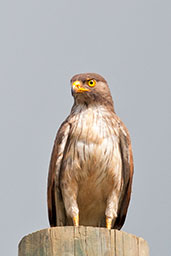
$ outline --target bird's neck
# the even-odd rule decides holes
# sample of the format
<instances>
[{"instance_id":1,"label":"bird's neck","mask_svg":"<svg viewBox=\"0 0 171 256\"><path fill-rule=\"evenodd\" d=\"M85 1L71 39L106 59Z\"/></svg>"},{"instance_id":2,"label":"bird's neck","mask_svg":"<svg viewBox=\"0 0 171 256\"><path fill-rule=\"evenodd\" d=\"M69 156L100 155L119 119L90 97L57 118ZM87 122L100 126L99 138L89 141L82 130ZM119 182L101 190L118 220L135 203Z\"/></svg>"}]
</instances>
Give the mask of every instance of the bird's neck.
<instances>
[{"instance_id":1,"label":"bird's neck","mask_svg":"<svg viewBox=\"0 0 171 256\"><path fill-rule=\"evenodd\" d=\"M97 102L95 103L96 102L90 103L82 102L78 104L79 103L74 102L74 104L71 110L71 114L78 114L82 112L89 111L97 112L101 112L101 114L110 113L115 113L114 110L113 104L109 105L111 104L104 105L106 104L101 104Z\"/></svg>"}]
</instances>

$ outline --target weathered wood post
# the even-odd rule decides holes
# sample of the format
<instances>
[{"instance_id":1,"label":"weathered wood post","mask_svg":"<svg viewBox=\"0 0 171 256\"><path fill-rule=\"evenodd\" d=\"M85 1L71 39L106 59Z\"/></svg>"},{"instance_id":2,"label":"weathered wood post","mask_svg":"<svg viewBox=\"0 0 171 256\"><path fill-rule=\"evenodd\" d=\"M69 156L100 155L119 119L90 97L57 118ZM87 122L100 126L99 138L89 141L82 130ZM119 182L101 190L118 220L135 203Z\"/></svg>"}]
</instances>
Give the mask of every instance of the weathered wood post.
<instances>
[{"instance_id":1,"label":"weathered wood post","mask_svg":"<svg viewBox=\"0 0 171 256\"><path fill-rule=\"evenodd\" d=\"M147 242L143 239L130 234L126 233L122 231L114 230L110 230L110 231L105 228L85 227L71 227L57 227L41 230L26 236L20 241L19 246L19 256L149 256L149 250Z\"/></svg>"}]
</instances>

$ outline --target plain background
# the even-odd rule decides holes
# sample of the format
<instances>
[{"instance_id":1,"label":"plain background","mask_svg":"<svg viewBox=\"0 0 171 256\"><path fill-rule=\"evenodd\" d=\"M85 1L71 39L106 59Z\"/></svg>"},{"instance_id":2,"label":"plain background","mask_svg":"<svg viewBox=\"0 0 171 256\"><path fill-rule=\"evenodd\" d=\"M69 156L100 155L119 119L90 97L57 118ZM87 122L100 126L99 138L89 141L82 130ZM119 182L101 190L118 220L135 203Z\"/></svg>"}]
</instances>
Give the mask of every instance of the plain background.
<instances>
[{"instance_id":1,"label":"plain background","mask_svg":"<svg viewBox=\"0 0 171 256\"><path fill-rule=\"evenodd\" d=\"M169 256L171 252L171 192L170 188L171 184L170 163L171 156L170 143L171 117L170 104L171 82L171 2L166 0L120 1L113 0L99 1L64 0L60 1L28 0L8 0L0 2L0 126L0 169L1 173L0 184L0 239L1 255L7 256L17 255L17 244L24 235L49 226L47 217L46 194L48 167L54 139L60 124L69 114L73 101L70 91L70 79L74 74L84 72L96 72L104 76L109 84L115 105L115 109L130 131L133 147L135 167L135 171L132 196L128 214L123 230L141 237L147 240L150 246L151 256Z\"/></svg>"}]
</instances>

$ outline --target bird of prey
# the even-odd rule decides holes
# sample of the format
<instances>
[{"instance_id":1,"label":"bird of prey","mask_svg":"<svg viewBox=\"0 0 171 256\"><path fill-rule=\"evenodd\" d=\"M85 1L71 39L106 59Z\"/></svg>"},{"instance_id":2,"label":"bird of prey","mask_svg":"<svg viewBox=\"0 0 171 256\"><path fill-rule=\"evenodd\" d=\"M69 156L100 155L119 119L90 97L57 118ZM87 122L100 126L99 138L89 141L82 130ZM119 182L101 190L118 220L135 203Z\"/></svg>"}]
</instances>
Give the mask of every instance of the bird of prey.
<instances>
[{"instance_id":1,"label":"bird of prey","mask_svg":"<svg viewBox=\"0 0 171 256\"><path fill-rule=\"evenodd\" d=\"M106 80L100 75L93 73L86 73L73 76L71 80L71 89L74 99L74 103L70 114L62 124L58 130L53 149L49 168L48 185L48 205L49 221L51 226L82 225L120 229L124 223L130 199L133 173L133 160L130 137L127 129L123 123L115 113L112 97Z\"/></svg>"}]
</instances>

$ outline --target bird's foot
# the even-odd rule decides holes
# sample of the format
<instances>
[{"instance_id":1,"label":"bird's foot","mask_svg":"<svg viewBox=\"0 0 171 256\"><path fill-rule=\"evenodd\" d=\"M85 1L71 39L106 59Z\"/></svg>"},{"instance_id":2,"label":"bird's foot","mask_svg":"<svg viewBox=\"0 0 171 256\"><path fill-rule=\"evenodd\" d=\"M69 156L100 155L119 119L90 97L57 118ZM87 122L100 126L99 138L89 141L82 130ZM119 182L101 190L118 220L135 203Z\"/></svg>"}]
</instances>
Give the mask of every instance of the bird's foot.
<instances>
[{"instance_id":1,"label":"bird's foot","mask_svg":"<svg viewBox=\"0 0 171 256\"><path fill-rule=\"evenodd\" d=\"M79 215L77 215L73 217L73 222L74 226L79 226Z\"/></svg>"},{"instance_id":2,"label":"bird's foot","mask_svg":"<svg viewBox=\"0 0 171 256\"><path fill-rule=\"evenodd\" d=\"M110 217L106 217L106 227L109 231L111 229L112 223L112 218Z\"/></svg>"}]
</instances>

